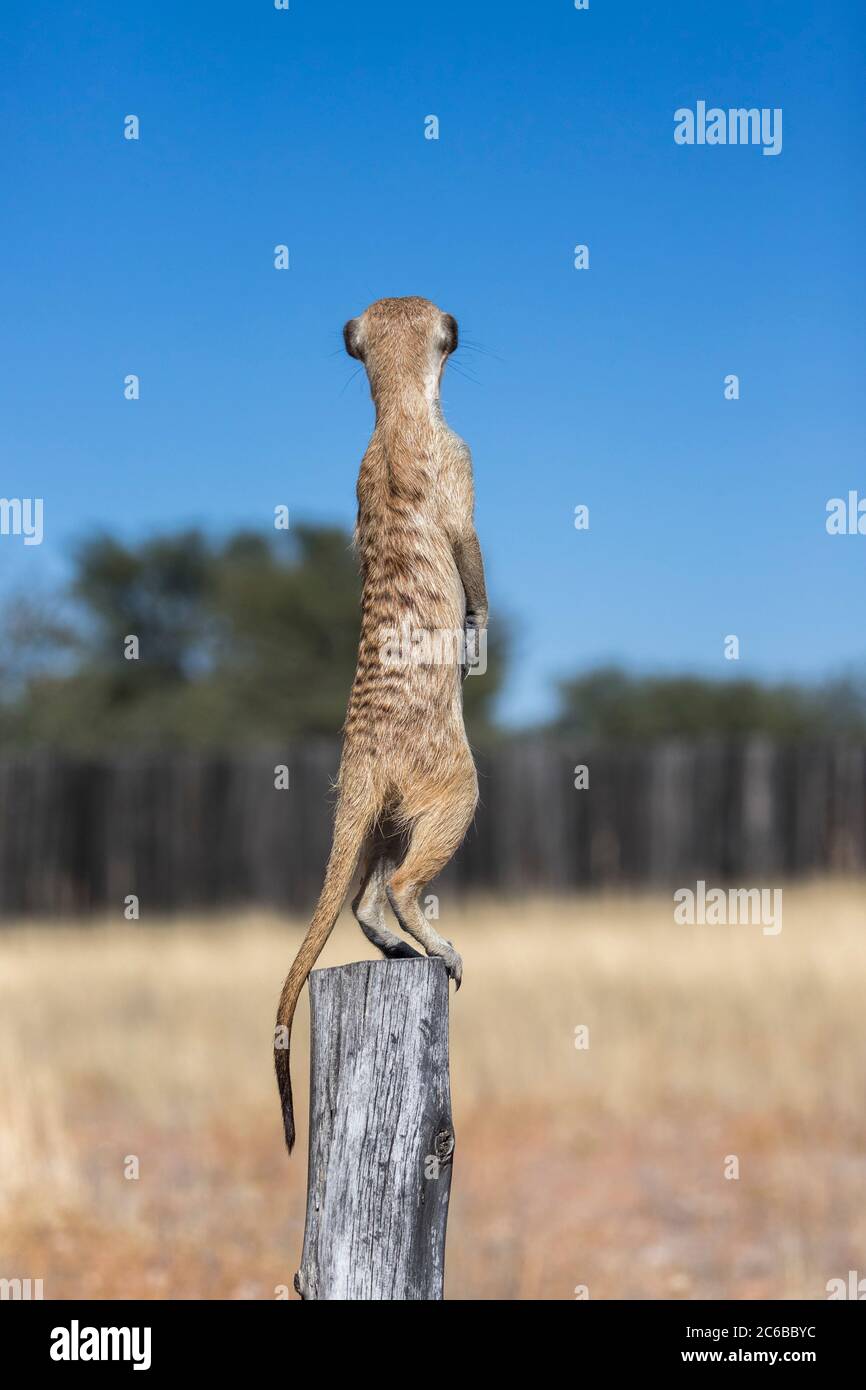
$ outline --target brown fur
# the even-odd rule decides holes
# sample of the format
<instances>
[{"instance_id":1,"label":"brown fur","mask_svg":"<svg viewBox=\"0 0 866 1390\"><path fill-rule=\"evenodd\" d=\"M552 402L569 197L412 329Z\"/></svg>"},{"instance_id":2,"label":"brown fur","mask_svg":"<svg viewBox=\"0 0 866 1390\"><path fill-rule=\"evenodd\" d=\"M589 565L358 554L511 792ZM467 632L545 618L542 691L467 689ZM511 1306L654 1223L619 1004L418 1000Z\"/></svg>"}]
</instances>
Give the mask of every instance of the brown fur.
<instances>
[{"instance_id":1,"label":"brown fur","mask_svg":"<svg viewBox=\"0 0 866 1390\"><path fill-rule=\"evenodd\" d=\"M459 988L462 965L456 951L434 931L419 907L419 894L450 860L472 819L477 799L477 778L463 723L459 661L384 660L389 633L453 633L487 627L487 605L481 554L474 527L471 453L445 423L439 403L439 385L447 356L457 345L457 323L423 298L378 300L343 330L348 352L365 363L376 408L376 426L359 470L356 539L362 574L361 632L357 670L347 708L332 848L320 897L309 930L285 981L277 1015L275 1062L289 1153L295 1136L289 1064L290 1028L299 994L334 925L363 855L362 887L352 906L363 931L387 957L418 954L383 924L389 905L401 927L431 955L441 956Z\"/></svg>"}]
</instances>

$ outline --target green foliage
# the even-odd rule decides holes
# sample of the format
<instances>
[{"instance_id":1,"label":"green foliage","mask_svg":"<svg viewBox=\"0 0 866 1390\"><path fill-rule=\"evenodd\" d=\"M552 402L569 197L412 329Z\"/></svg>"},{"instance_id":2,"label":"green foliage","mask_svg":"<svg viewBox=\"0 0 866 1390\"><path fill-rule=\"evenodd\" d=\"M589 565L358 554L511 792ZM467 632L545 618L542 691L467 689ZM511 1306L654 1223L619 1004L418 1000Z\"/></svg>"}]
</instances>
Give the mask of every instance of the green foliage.
<instances>
[{"instance_id":1,"label":"green foliage","mask_svg":"<svg viewBox=\"0 0 866 1390\"><path fill-rule=\"evenodd\" d=\"M561 710L556 726L587 739L646 742L665 737L697 738L703 736L741 737L760 733L783 741L826 736L866 737L866 687L853 681L838 681L814 689L791 684L763 685L747 679L720 681L691 676L633 676L616 667L606 667L560 684Z\"/></svg>"},{"instance_id":2,"label":"green foliage","mask_svg":"<svg viewBox=\"0 0 866 1390\"><path fill-rule=\"evenodd\" d=\"M160 536L131 547L105 535L90 539L78 552L69 593L48 604L29 594L7 609L0 644L0 744L19 747L39 743L80 750L169 745L231 748L244 743L280 743L294 737L334 737L341 728L356 661L359 626L359 579L349 537L340 529L302 526L285 536L239 533L218 544L196 530ZM833 737L866 738L866 682L838 681L818 688L683 676L634 676L610 666L563 682L555 729L571 737L615 742L762 734L782 740ZM489 634L487 673L463 683L469 739L477 746L493 739L492 706L503 679L507 639L500 619ZM139 660L124 659L124 640L133 633L139 640Z\"/></svg>"},{"instance_id":3,"label":"green foliage","mask_svg":"<svg viewBox=\"0 0 866 1390\"><path fill-rule=\"evenodd\" d=\"M335 736L341 728L357 655L360 586L349 537L338 529L303 526L278 539L242 532L217 545L196 531L158 537L131 548L110 537L93 538L79 550L70 595L74 610L66 623L18 604L7 616L7 650L18 650L18 664L0 668L0 739L5 743L45 743L79 749L170 744L232 747L244 742L278 742L297 736ZM489 726L490 705L503 676L503 640L490 643L488 673L464 685L469 735L482 738ZM139 660L125 660L123 644L130 634L139 638Z\"/></svg>"}]
</instances>

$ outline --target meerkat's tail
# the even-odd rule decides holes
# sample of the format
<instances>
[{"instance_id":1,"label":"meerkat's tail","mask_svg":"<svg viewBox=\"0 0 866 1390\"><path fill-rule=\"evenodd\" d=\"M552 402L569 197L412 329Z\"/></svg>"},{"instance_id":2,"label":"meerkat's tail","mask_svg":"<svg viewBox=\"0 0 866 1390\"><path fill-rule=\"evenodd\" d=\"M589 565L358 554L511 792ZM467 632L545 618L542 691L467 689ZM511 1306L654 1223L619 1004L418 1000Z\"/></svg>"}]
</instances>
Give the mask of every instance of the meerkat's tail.
<instances>
[{"instance_id":1,"label":"meerkat's tail","mask_svg":"<svg viewBox=\"0 0 866 1390\"><path fill-rule=\"evenodd\" d=\"M295 1141L295 1132L290 1071L290 1043L292 1023L298 999L311 970L333 929L354 876L361 849L376 812L366 799L342 795L336 813L332 846L321 893L310 926L284 983L277 1012L274 1053L275 1067L283 1115L286 1145L290 1155Z\"/></svg>"}]
</instances>

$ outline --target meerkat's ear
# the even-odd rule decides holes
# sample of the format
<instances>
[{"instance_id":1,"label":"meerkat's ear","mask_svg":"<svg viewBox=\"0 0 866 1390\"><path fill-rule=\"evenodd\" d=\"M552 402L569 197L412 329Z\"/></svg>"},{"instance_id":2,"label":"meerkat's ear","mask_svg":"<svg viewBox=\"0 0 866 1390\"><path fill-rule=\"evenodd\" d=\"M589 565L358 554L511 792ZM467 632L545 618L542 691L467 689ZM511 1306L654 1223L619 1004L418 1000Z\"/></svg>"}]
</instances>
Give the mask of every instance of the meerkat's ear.
<instances>
[{"instance_id":1,"label":"meerkat's ear","mask_svg":"<svg viewBox=\"0 0 866 1390\"><path fill-rule=\"evenodd\" d=\"M451 314L443 314L443 328L445 340L444 351L449 355L455 351L458 345L458 327L456 319Z\"/></svg>"},{"instance_id":2,"label":"meerkat's ear","mask_svg":"<svg viewBox=\"0 0 866 1390\"><path fill-rule=\"evenodd\" d=\"M345 325L343 331L344 342L347 353L355 359L363 361L363 354L361 349L358 319L352 318Z\"/></svg>"}]
</instances>

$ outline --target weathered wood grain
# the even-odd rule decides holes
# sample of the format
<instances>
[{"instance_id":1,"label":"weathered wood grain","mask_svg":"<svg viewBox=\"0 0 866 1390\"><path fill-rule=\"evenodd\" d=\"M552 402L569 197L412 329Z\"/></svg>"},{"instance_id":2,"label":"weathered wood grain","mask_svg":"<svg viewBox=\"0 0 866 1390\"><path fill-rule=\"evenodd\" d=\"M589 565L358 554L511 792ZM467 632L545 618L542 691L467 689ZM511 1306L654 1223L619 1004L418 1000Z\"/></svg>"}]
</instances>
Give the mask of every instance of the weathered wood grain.
<instances>
[{"instance_id":1,"label":"weathered wood grain","mask_svg":"<svg viewBox=\"0 0 866 1390\"><path fill-rule=\"evenodd\" d=\"M307 1212L302 1262L294 1283L297 1290L307 1300L437 1300L443 1297L445 1238L454 1144L448 1066L448 978L442 961L421 957L407 960L363 962L313 972L310 978L312 1048Z\"/></svg>"}]
</instances>

